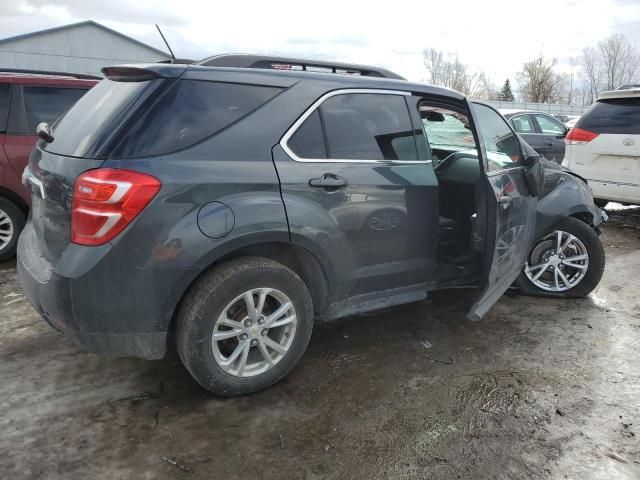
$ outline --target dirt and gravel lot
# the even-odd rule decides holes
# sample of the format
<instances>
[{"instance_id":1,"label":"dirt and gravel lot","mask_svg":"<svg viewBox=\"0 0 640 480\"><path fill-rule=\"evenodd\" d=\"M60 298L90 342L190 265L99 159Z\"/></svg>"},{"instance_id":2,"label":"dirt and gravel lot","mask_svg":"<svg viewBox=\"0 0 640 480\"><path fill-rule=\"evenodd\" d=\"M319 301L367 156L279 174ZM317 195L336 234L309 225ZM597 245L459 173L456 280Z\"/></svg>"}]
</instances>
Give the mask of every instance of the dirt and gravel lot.
<instances>
[{"instance_id":1,"label":"dirt and gravel lot","mask_svg":"<svg viewBox=\"0 0 640 480\"><path fill-rule=\"evenodd\" d=\"M470 323L463 317L473 292L461 290L435 293L429 301L317 327L304 359L289 377L270 390L244 398L220 399L205 393L189 376L174 353L159 362L103 358L83 352L40 320L25 300L18 285L13 262L0 265L0 478L5 479L305 478L554 479L640 479L640 213L640 209L615 213L603 237L608 262L602 284L588 299L554 300L506 295L482 322Z\"/></svg>"}]
</instances>

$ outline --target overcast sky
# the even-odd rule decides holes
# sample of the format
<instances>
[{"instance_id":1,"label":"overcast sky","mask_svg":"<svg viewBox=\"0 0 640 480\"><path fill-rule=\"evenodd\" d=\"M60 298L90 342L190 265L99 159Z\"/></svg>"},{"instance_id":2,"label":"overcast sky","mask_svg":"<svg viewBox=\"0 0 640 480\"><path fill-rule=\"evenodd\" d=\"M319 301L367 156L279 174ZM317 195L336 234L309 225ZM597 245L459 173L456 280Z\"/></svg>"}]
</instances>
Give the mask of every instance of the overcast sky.
<instances>
[{"instance_id":1,"label":"overcast sky","mask_svg":"<svg viewBox=\"0 0 640 480\"><path fill-rule=\"evenodd\" d=\"M567 65L569 58L579 56L582 49L613 33L623 33L640 49L640 0L544 0L416 1L356 2L328 0L311 2L297 1L243 1L227 2L194 0L0 0L0 38L6 37L84 20L91 19L159 48L165 48L152 24L160 24L177 56L198 59L222 52L266 53L374 64L390 68L412 80L421 81L426 75L422 61L422 49L430 47L458 54L463 61L487 72L496 83L501 84L509 76L513 81L523 62L541 53Z\"/></svg>"}]
</instances>

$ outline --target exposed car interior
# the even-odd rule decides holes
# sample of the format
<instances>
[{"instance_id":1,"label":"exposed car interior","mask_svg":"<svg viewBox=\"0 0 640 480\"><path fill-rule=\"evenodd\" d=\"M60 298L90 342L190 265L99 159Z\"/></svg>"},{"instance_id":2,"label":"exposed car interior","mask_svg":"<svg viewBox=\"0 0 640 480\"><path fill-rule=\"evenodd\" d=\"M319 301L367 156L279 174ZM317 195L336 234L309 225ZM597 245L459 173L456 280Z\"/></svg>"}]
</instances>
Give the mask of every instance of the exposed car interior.
<instances>
[{"instance_id":1,"label":"exposed car interior","mask_svg":"<svg viewBox=\"0 0 640 480\"><path fill-rule=\"evenodd\" d=\"M477 208L477 189L481 174L477 146L466 115L450 109L422 102L418 107L431 151L431 155L439 185L439 229L438 260L443 263L456 266L457 271L464 266L474 265L475 256L472 241Z\"/></svg>"}]
</instances>

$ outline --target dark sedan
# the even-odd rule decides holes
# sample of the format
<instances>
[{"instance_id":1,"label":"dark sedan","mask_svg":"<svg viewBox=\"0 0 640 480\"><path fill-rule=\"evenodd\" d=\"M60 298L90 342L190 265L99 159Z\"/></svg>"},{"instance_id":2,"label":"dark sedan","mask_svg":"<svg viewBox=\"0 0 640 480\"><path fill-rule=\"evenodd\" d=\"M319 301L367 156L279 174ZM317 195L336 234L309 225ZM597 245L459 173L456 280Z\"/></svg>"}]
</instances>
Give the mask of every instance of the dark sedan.
<instances>
[{"instance_id":1,"label":"dark sedan","mask_svg":"<svg viewBox=\"0 0 640 480\"><path fill-rule=\"evenodd\" d=\"M541 155L550 160L557 163L561 163L564 157L565 145L564 139L569 129L557 119L551 115L542 112L522 110L509 110L503 109L499 111L509 122L517 133L532 147Z\"/></svg>"}]
</instances>

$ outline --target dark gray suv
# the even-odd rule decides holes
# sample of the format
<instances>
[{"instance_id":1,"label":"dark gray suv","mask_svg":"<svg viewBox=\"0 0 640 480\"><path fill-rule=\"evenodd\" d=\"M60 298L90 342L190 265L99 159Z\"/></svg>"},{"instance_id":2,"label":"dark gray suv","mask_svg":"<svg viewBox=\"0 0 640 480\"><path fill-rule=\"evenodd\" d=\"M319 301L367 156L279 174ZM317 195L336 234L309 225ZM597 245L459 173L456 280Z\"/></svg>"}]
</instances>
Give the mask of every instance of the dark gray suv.
<instances>
[{"instance_id":1,"label":"dark gray suv","mask_svg":"<svg viewBox=\"0 0 640 480\"><path fill-rule=\"evenodd\" d=\"M599 283L604 267L604 254L597 232L603 218L584 180L537 156L494 109L446 89L404 81L391 72L365 67L246 57L216 57L198 65L153 65L104 68L106 79L84 96L55 126L39 125L40 141L22 178L32 192L32 209L18 246L18 270L26 295L47 322L92 352L160 359L172 338L187 369L204 388L221 395L238 395L263 389L284 377L302 357L315 323L425 299L429 291L460 285L477 285L479 294L468 316L479 320L514 282L525 293L573 297L586 295Z\"/></svg>"}]
</instances>

